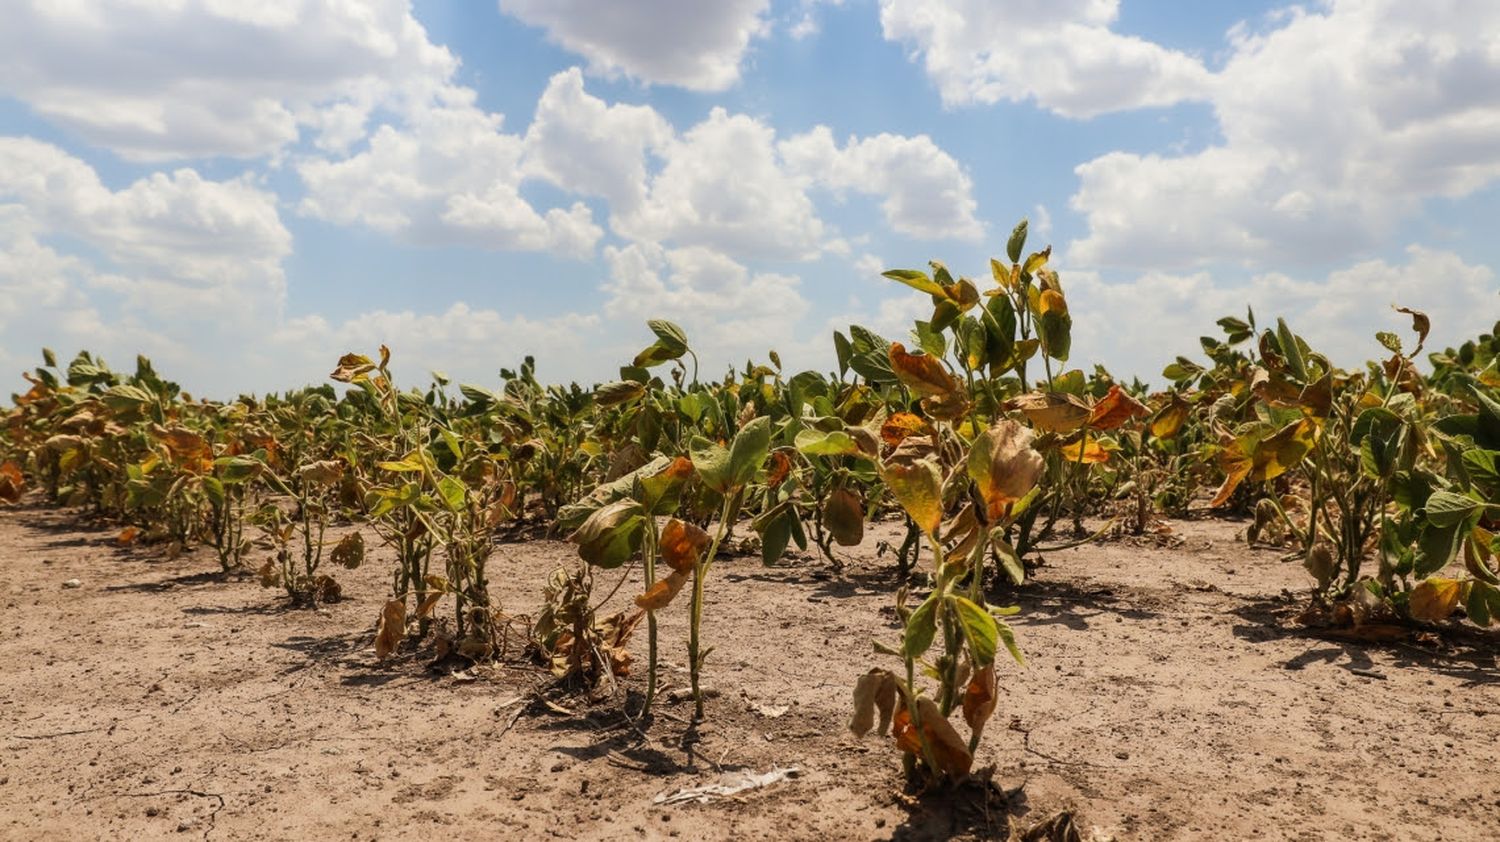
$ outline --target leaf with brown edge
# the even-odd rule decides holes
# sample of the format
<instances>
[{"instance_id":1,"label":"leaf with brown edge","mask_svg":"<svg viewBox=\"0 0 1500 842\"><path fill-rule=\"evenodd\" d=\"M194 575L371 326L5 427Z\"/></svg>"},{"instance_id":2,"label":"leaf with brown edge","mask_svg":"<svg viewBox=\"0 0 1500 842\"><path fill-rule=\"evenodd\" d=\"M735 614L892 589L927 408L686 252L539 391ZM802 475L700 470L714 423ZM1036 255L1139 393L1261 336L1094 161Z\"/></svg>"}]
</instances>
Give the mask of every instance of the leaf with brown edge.
<instances>
[{"instance_id":1,"label":"leaf with brown edge","mask_svg":"<svg viewBox=\"0 0 1500 842\"><path fill-rule=\"evenodd\" d=\"M383 606L374 644L377 659L383 660L395 652L405 634L406 605L403 599L391 599Z\"/></svg>"},{"instance_id":2,"label":"leaf with brown edge","mask_svg":"<svg viewBox=\"0 0 1500 842\"><path fill-rule=\"evenodd\" d=\"M864 512L863 505L858 494L847 488L837 488L831 492L825 501L822 512L822 523L837 543L843 546L857 546L862 542L864 530Z\"/></svg>"},{"instance_id":3,"label":"leaf with brown edge","mask_svg":"<svg viewBox=\"0 0 1500 842\"><path fill-rule=\"evenodd\" d=\"M368 373L376 368L376 364L366 356L352 353L347 353L340 358L334 371L330 373L329 378L339 382L354 383L366 379Z\"/></svg>"},{"instance_id":4,"label":"leaf with brown edge","mask_svg":"<svg viewBox=\"0 0 1500 842\"><path fill-rule=\"evenodd\" d=\"M1087 425L1096 430L1110 430L1118 428L1133 419L1145 416L1147 412L1146 407L1117 384L1112 384L1107 394L1093 406Z\"/></svg>"},{"instance_id":5,"label":"leaf with brown edge","mask_svg":"<svg viewBox=\"0 0 1500 842\"><path fill-rule=\"evenodd\" d=\"M991 664L973 674L961 700L963 716L977 742L987 722L992 716L998 702L998 680L995 665Z\"/></svg>"},{"instance_id":6,"label":"leaf with brown edge","mask_svg":"<svg viewBox=\"0 0 1500 842\"><path fill-rule=\"evenodd\" d=\"M1071 433L1085 424L1090 417L1092 410L1083 400L1071 394L1054 392L1032 392L1015 398L1010 404L1021 411L1036 428L1042 431L1062 434Z\"/></svg>"},{"instance_id":7,"label":"leaf with brown edge","mask_svg":"<svg viewBox=\"0 0 1500 842\"><path fill-rule=\"evenodd\" d=\"M925 397L921 399L921 406L928 416L936 420L952 422L965 415L970 405L966 393L960 389L943 394Z\"/></svg>"},{"instance_id":8,"label":"leaf with brown edge","mask_svg":"<svg viewBox=\"0 0 1500 842\"><path fill-rule=\"evenodd\" d=\"M939 396L948 395L958 390L959 384L938 358L925 354L916 355L908 353L902 343L897 342L890 345L889 358L893 370L902 383L923 396Z\"/></svg>"},{"instance_id":9,"label":"leaf with brown edge","mask_svg":"<svg viewBox=\"0 0 1500 842\"><path fill-rule=\"evenodd\" d=\"M1444 620L1453 614L1464 595L1463 581L1433 576L1428 578L1416 586L1409 596L1408 609L1413 619L1434 622Z\"/></svg>"},{"instance_id":10,"label":"leaf with brown edge","mask_svg":"<svg viewBox=\"0 0 1500 842\"><path fill-rule=\"evenodd\" d=\"M910 461L902 459L888 459L881 469L882 478L891 492L921 530L929 536L934 534L942 520L943 510L941 495L942 478L938 465L930 459L923 458Z\"/></svg>"},{"instance_id":11,"label":"leaf with brown edge","mask_svg":"<svg viewBox=\"0 0 1500 842\"><path fill-rule=\"evenodd\" d=\"M857 682L853 693L854 713L849 725L851 732L858 736L863 736L876 728L878 714L878 725L877 734L885 734L891 723L897 700L897 683L895 677L890 671L876 668L861 676Z\"/></svg>"},{"instance_id":12,"label":"leaf with brown edge","mask_svg":"<svg viewBox=\"0 0 1500 842\"><path fill-rule=\"evenodd\" d=\"M1011 504L1023 498L1036 484L1045 466L1044 458L1032 447L1035 437L1031 430L1014 420L1006 419L994 424L974 440L968 457L967 470L985 504L988 521L993 522L1003 517Z\"/></svg>"},{"instance_id":13,"label":"leaf with brown edge","mask_svg":"<svg viewBox=\"0 0 1500 842\"><path fill-rule=\"evenodd\" d=\"M699 561L711 542L711 538L707 532L695 525L673 518L666 525L661 532L659 543L662 560L677 573L690 573Z\"/></svg>"},{"instance_id":14,"label":"leaf with brown edge","mask_svg":"<svg viewBox=\"0 0 1500 842\"><path fill-rule=\"evenodd\" d=\"M639 608L649 611L656 611L668 605L682 589L685 584L690 578L690 574L673 570L669 575L657 581L643 594L636 597L634 601Z\"/></svg>"},{"instance_id":15,"label":"leaf with brown edge","mask_svg":"<svg viewBox=\"0 0 1500 842\"><path fill-rule=\"evenodd\" d=\"M356 531L347 535L339 541L330 554L330 561L347 569L357 569L365 558L365 544L361 533Z\"/></svg>"},{"instance_id":16,"label":"leaf with brown edge","mask_svg":"<svg viewBox=\"0 0 1500 842\"><path fill-rule=\"evenodd\" d=\"M933 429L927 421L914 413L906 412L897 412L890 415L881 425L880 434L882 440L888 447L895 448L908 437L921 435L929 436L933 433Z\"/></svg>"}]
</instances>

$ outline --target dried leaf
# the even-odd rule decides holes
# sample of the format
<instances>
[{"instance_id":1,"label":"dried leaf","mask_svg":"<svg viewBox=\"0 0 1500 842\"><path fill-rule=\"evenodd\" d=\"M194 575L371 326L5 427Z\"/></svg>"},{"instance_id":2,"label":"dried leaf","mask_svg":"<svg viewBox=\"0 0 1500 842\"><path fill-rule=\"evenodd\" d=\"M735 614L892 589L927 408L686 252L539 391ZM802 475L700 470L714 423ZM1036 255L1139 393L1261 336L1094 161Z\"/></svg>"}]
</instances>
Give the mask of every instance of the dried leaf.
<instances>
[{"instance_id":1,"label":"dried leaf","mask_svg":"<svg viewBox=\"0 0 1500 842\"><path fill-rule=\"evenodd\" d=\"M959 390L959 384L938 358L927 354L916 355L908 353L903 345L898 342L891 345L889 351L889 359L893 370L901 381L909 388L923 396L947 396Z\"/></svg>"},{"instance_id":2,"label":"dried leaf","mask_svg":"<svg viewBox=\"0 0 1500 842\"><path fill-rule=\"evenodd\" d=\"M339 541L330 554L330 561L347 569L357 569L365 558L365 544L361 533L356 531L347 535Z\"/></svg>"},{"instance_id":3,"label":"dried leaf","mask_svg":"<svg viewBox=\"0 0 1500 842\"><path fill-rule=\"evenodd\" d=\"M1035 437L1031 430L1016 421L1006 419L996 423L978 436L972 444L967 464L968 473L975 483L986 506L988 520L992 522L1004 516L1011 504L1025 497L1036 484L1045 466L1044 458L1032 447Z\"/></svg>"},{"instance_id":4,"label":"dried leaf","mask_svg":"<svg viewBox=\"0 0 1500 842\"><path fill-rule=\"evenodd\" d=\"M635 603L639 608L649 611L660 610L669 604L681 590L690 577L690 573L673 570L668 576L655 582L645 593L635 598Z\"/></svg>"},{"instance_id":5,"label":"dried leaf","mask_svg":"<svg viewBox=\"0 0 1500 842\"><path fill-rule=\"evenodd\" d=\"M847 488L837 488L831 492L823 507L822 516L822 524L840 546L857 546L862 542L864 529L864 512L863 505L858 494Z\"/></svg>"},{"instance_id":6,"label":"dried leaf","mask_svg":"<svg viewBox=\"0 0 1500 842\"><path fill-rule=\"evenodd\" d=\"M674 571L680 573L690 573L699 562L711 542L711 537L707 532L695 525L673 518L667 523L660 536L659 542L662 559Z\"/></svg>"},{"instance_id":7,"label":"dried leaf","mask_svg":"<svg viewBox=\"0 0 1500 842\"><path fill-rule=\"evenodd\" d=\"M402 599L391 599L383 606L374 644L377 658L382 660L390 656L396 649L405 635L406 604Z\"/></svg>"},{"instance_id":8,"label":"dried leaf","mask_svg":"<svg viewBox=\"0 0 1500 842\"><path fill-rule=\"evenodd\" d=\"M1126 392L1117 384L1112 384L1106 396L1093 406L1087 426L1097 430L1109 430L1118 428L1132 419L1147 415L1147 409L1142 403Z\"/></svg>"},{"instance_id":9,"label":"dried leaf","mask_svg":"<svg viewBox=\"0 0 1500 842\"><path fill-rule=\"evenodd\" d=\"M1014 399L1010 404L1020 410L1038 430L1063 434L1071 433L1085 424L1091 416L1092 410L1083 400L1072 394L1053 392L1049 393L1033 392Z\"/></svg>"},{"instance_id":10,"label":"dried leaf","mask_svg":"<svg viewBox=\"0 0 1500 842\"><path fill-rule=\"evenodd\" d=\"M879 727L876 733L885 734L890 725L897 698L897 686L895 676L887 670L876 668L860 677L854 691L854 712L849 728L857 736L865 736L877 723L877 713Z\"/></svg>"},{"instance_id":11,"label":"dried leaf","mask_svg":"<svg viewBox=\"0 0 1500 842\"><path fill-rule=\"evenodd\" d=\"M976 740L981 735L986 723L992 716L997 705L998 695L998 679L995 667L993 663L975 673L968 684L962 699L962 709L964 718Z\"/></svg>"}]
</instances>

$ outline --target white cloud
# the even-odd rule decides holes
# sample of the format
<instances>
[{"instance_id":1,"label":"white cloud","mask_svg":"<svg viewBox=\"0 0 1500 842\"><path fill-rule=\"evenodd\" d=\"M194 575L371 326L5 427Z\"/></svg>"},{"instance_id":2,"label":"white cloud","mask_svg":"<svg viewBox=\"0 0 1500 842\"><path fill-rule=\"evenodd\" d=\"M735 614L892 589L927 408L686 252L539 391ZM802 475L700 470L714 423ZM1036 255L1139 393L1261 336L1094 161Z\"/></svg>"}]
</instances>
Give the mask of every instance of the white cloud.
<instances>
[{"instance_id":1,"label":"white cloud","mask_svg":"<svg viewBox=\"0 0 1500 842\"><path fill-rule=\"evenodd\" d=\"M1121 376L1137 375L1160 384L1160 369L1178 354L1203 359L1197 336L1223 337L1214 321L1226 314L1243 318L1248 304L1262 327L1273 326L1279 315L1315 349L1343 367L1354 367L1383 353L1373 337L1377 330L1397 331L1411 348L1410 318L1392 311L1392 305L1413 307L1429 313L1434 327L1429 349L1455 345L1490 329L1500 308L1500 286L1491 268L1469 264L1451 252L1412 245L1401 262L1363 261L1319 277L1298 278L1279 273L1258 274L1242 285L1217 282L1205 272L1186 275L1151 272L1128 282L1106 282L1095 272L1064 272L1062 278L1074 323L1073 365L1100 361ZM1442 279L1442 295L1434 295L1434 279Z\"/></svg>"},{"instance_id":2,"label":"white cloud","mask_svg":"<svg viewBox=\"0 0 1500 842\"><path fill-rule=\"evenodd\" d=\"M298 139L302 127L312 128L320 145L338 150L358 137L371 109L422 100L453 73L458 62L446 49L431 44L406 0L265 2L247 3L206 0L144 3L137 0L16 0L7 4L0 34L0 90L22 100L48 120L133 160L158 160L223 156L250 158L276 154Z\"/></svg>"},{"instance_id":3,"label":"white cloud","mask_svg":"<svg viewBox=\"0 0 1500 842\"><path fill-rule=\"evenodd\" d=\"M778 148L789 169L801 178L836 190L883 196L882 209L890 227L897 232L924 239L980 240L985 230L974 214L978 205L972 196L972 183L960 164L925 135L910 137L886 134L861 139L850 137L842 149L838 148L828 127L818 126L811 132L782 141Z\"/></svg>"},{"instance_id":4,"label":"white cloud","mask_svg":"<svg viewBox=\"0 0 1500 842\"><path fill-rule=\"evenodd\" d=\"M1110 29L1118 14L1119 0L1026 0L1022 2L993 2L989 0L881 0L881 22L886 39L910 44L947 105L1034 100L1038 106L1068 117L1087 117L1106 112L1172 104L1206 96L1210 75L1199 59Z\"/></svg>"},{"instance_id":5,"label":"white cloud","mask_svg":"<svg viewBox=\"0 0 1500 842\"><path fill-rule=\"evenodd\" d=\"M300 204L301 212L342 225L361 224L415 243L430 245L461 243L496 249L546 251L582 258L591 254L603 230L593 223L591 210L581 203L539 214L521 194L523 138L502 132L502 116L477 109L471 89L449 88L430 106L414 111L402 128L384 124L373 134L366 150L342 160L315 158L302 161L297 169L309 191Z\"/></svg>"},{"instance_id":6,"label":"white cloud","mask_svg":"<svg viewBox=\"0 0 1500 842\"><path fill-rule=\"evenodd\" d=\"M616 214L611 223L617 233L641 242L704 246L738 257L805 259L815 256L825 229L804 189L804 184L786 171L776 153L774 129L748 116L728 114L723 108L714 108L708 118L671 143L664 152L665 164L651 182L648 199L636 210Z\"/></svg>"},{"instance_id":7,"label":"white cloud","mask_svg":"<svg viewBox=\"0 0 1500 842\"><path fill-rule=\"evenodd\" d=\"M1079 264L1175 268L1238 260L1248 265L1340 259L1379 245L1430 196L1463 197L1500 178L1500 53L1492 34L1500 29L1500 4L1448 2L1418 6L1386 0L1330 0L1317 12L1295 11L1273 18L1273 28L1257 34L1242 26L1231 32L1232 55L1213 83L1213 105L1223 141L1191 154L1165 155L1112 152L1077 167L1080 185L1069 204L1087 218L1088 234L1071 246L1070 260Z\"/></svg>"},{"instance_id":8,"label":"white cloud","mask_svg":"<svg viewBox=\"0 0 1500 842\"><path fill-rule=\"evenodd\" d=\"M609 297L603 308L612 319L630 319L669 318L688 330L691 345L701 358L733 361L751 356L761 360L772 347L782 351L797 343L798 324L810 307L799 291L800 278L780 273L754 273L724 254L699 246L668 250L650 244L634 244L621 248L606 248L605 255L611 277L602 287Z\"/></svg>"},{"instance_id":9,"label":"white cloud","mask_svg":"<svg viewBox=\"0 0 1500 842\"><path fill-rule=\"evenodd\" d=\"M720 0L711 3L698 0L634 0L628 3L615 0L500 0L500 9L529 24L544 28L551 40L588 60L590 72L610 76L622 74L645 83L673 85L700 91L721 91L738 81L741 65L752 39L766 32L768 0Z\"/></svg>"},{"instance_id":10,"label":"white cloud","mask_svg":"<svg viewBox=\"0 0 1500 842\"><path fill-rule=\"evenodd\" d=\"M528 171L574 193L605 198L618 211L629 211L639 207L647 195L647 153L663 151L674 137L671 125L650 106L611 105L585 92L582 74L576 67L554 75L538 102L535 116L525 136L526 164Z\"/></svg>"}]
</instances>

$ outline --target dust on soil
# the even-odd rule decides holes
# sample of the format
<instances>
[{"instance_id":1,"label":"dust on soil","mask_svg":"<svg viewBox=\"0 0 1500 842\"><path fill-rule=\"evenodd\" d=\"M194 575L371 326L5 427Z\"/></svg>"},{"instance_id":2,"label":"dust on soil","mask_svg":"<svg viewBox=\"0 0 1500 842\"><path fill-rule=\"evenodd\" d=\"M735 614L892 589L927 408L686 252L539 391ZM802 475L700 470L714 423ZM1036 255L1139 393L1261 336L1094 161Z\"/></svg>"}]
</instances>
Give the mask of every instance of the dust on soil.
<instances>
[{"instance_id":1,"label":"dust on soil","mask_svg":"<svg viewBox=\"0 0 1500 842\"><path fill-rule=\"evenodd\" d=\"M1024 611L1013 620L1029 666L1005 668L1004 694L975 766L991 765L1009 803L964 793L943 800L902 795L898 756L888 738L855 739L846 729L851 688L858 674L889 659L871 654L871 638L894 639L892 560L875 556L875 540L894 536L887 525L874 528L842 577L824 578L819 563L803 555L787 567L765 568L754 557L724 560L711 573L705 625L711 698L707 723L690 730L691 701L665 702L644 737L620 716L619 698L564 714L525 701L545 675L519 666L455 675L427 670L415 654L378 666L370 644L389 569L381 552L357 572L338 571L346 599L320 610L294 609L250 578L223 578L206 550L166 560L159 548L117 548L111 528L80 523L72 513L34 506L0 510L0 564L6 587L0 647L0 836L11 838L405 838L892 839L995 838L1071 809L1087 837L1122 839L1462 840L1500 837L1500 780L1494 765L1500 734L1500 645L1481 635L1376 647L1317 638L1291 624L1307 584L1300 566L1234 542L1237 523L1175 521L1176 547L1110 543L1055 552L1015 599ZM536 541L499 546L491 562L492 591L512 613L534 612L546 574L574 556L566 544ZM795 766L801 773L778 784L709 803L656 806L652 800L738 769L759 772ZM662 617L668 680L684 686L685 609ZM644 660L644 631L631 644Z\"/></svg>"}]
</instances>

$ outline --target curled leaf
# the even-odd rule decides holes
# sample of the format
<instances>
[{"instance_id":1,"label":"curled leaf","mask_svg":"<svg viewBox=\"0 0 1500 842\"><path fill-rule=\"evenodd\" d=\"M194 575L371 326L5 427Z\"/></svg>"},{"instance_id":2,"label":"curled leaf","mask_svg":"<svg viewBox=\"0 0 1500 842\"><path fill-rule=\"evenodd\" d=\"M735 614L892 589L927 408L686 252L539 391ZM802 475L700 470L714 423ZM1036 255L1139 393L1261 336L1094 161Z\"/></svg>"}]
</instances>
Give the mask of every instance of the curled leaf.
<instances>
[{"instance_id":1,"label":"curled leaf","mask_svg":"<svg viewBox=\"0 0 1500 842\"><path fill-rule=\"evenodd\" d=\"M406 608L404 600L398 599L388 600L382 610L374 645L377 658L382 660L388 657L395 651L405 634L405 622Z\"/></svg>"},{"instance_id":2,"label":"curled leaf","mask_svg":"<svg viewBox=\"0 0 1500 842\"><path fill-rule=\"evenodd\" d=\"M639 608L649 611L659 610L669 604L681 590L690 577L690 573L673 570L669 575L657 581L643 594L636 597L634 601Z\"/></svg>"},{"instance_id":3,"label":"curled leaf","mask_svg":"<svg viewBox=\"0 0 1500 842\"><path fill-rule=\"evenodd\" d=\"M962 704L963 715L976 741L982 733L986 723L992 716L998 702L998 681L995 666L991 663L977 671L972 677L963 695Z\"/></svg>"},{"instance_id":4,"label":"curled leaf","mask_svg":"<svg viewBox=\"0 0 1500 842\"><path fill-rule=\"evenodd\" d=\"M1093 410L1079 398L1071 394L1054 392L1050 393L1034 392L1020 396L1011 403L1019 409L1036 428L1043 431L1064 434L1073 432L1086 423Z\"/></svg>"},{"instance_id":5,"label":"curled leaf","mask_svg":"<svg viewBox=\"0 0 1500 842\"><path fill-rule=\"evenodd\" d=\"M876 727L878 713L878 734L885 734L890 725L897 700L897 683L894 675L887 670L876 668L859 677L853 694L854 712L849 727L856 736L863 736Z\"/></svg>"},{"instance_id":6,"label":"curled leaf","mask_svg":"<svg viewBox=\"0 0 1500 842\"><path fill-rule=\"evenodd\" d=\"M969 774L973 759L964 742L948 720L942 716L937 704L927 697L917 699L917 711L920 727L913 727L909 712L904 705L895 712L893 732L900 748L919 757L923 757L922 747L925 743L937 768L933 771L955 778L963 778Z\"/></svg>"},{"instance_id":7,"label":"curled leaf","mask_svg":"<svg viewBox=\"0 0 1500 842\"><path fill-rule=\"evenodd\" d=\"M711 542L710 534L695 525L673 518L666 524L661 533L659 541L662 559L675 573L690 573L698 563Z\"/></svg>"}]
</instances>

